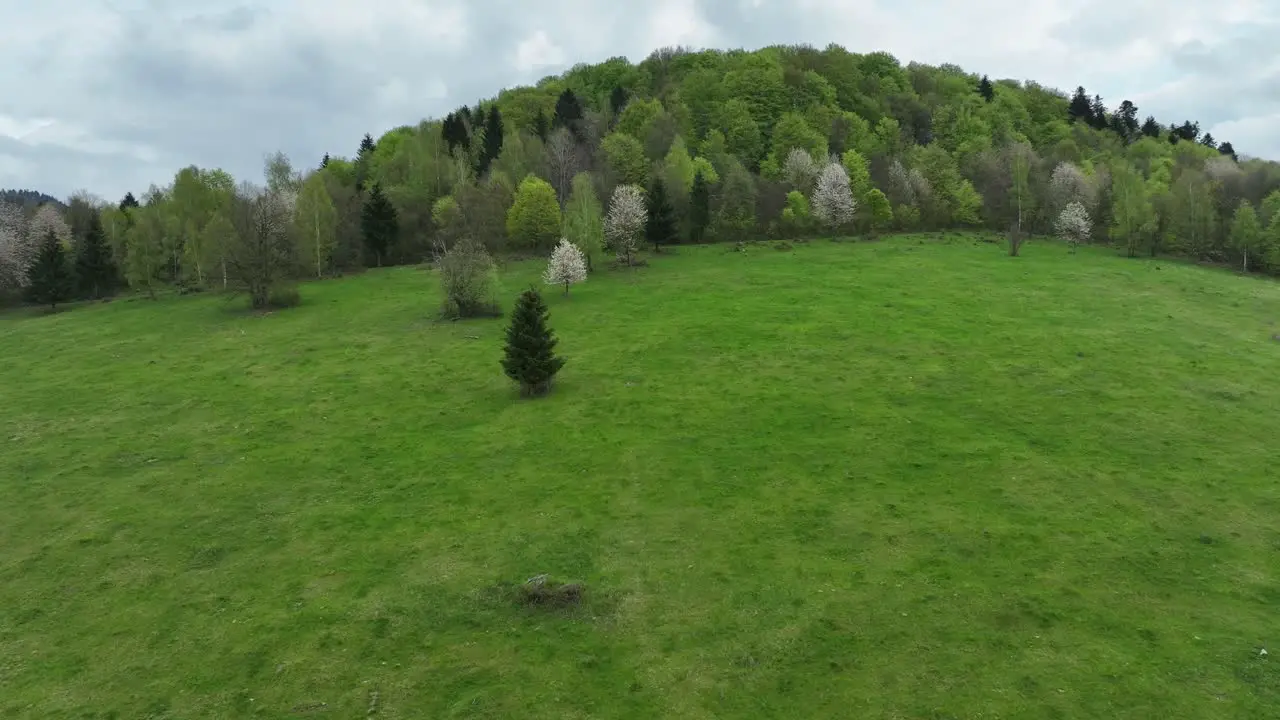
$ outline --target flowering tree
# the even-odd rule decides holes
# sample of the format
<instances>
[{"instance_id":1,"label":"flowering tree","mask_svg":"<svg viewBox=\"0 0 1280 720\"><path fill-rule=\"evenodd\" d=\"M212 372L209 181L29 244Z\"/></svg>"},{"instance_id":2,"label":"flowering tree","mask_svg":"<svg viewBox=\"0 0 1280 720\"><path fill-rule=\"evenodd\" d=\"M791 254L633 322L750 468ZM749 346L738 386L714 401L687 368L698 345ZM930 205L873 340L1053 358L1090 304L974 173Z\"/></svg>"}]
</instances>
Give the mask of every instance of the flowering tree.
<instances>
[{"instance_id":1,"label":"flowering tree","mask_svg":"<svg viewBox=\"0 0 1280 720\"><path fill-rule=\"evenodd\" d=\"M609 211L605 221L604 230L609 246L617 255L619 260L631 265L647 220L646 203L641 189L634 185L621 185L616 188L611 199Z\"/></svg>"},{"instance_id":2,"label":"flowering tree","mask_svg":"<svg viewBox=\"0 0 1280 720\"><path fill-rule=\"evenodd\" d=\"M1048 190L1052 211L1060 214L1071 202L1078 202L1087 211L1096 205L1097 194L1094 182L1084 174L1081 169L1068 162L1061 162L1055 169L1051 177Z\"/></svg>"},{"instance_id":3,"label":"flowering tree","mask_svg":"<svg viewBox=\"0 0 1280 720\"><path fill-rule=\"evenodd\" d=\"M832 162L826 166L819 177L812 198L813 214L830 229L834 230L848 224L853 220L856 207L856 203L852 195L849 178L846 169L839 163Z\"/></svg>"},{"instance_id":4,"label":"flowering tree","mask_svg":"<svg viewBox=\"0 0 1280 720\"><path fill-rule=\"evenodd\" d=\"M565 294L568 294L570 284L586 281L587 275L586 263L582 252L571 242L567 238L563 238L554 250L544 273L544 282L549 285L564 285Z\"/></svg>"},{"instance_id":5,"label":"flowering tree","mask_svg":"<svg viewBox=\"0 0 1280 720\"><path fill-rule=\"evenodd\" d=\"M1070 252L1074 253L1078 245L1088 241L1090 236L1091 220L1087 210L1079 201L1072 201L1060 213L1055 223L1055 229L1058 235L1067 241Z\"/></svg>"},{"instance_id":6,"label":"flowering tree","mask_svg":"<svg viewBox=\"0 0 1280 720\"><path fill-rule=\"evenodd\" d=\"M783 174L787 181L793 188L806 193L811 192L818 176L819 170L817 164L809 153L799 148L793 148L788 155L783 165Z\"/></svg>"},{"instance_id":7,"label":"flowering tree","mask_svg":"<svg viewBox=\"0 0 1280 720\"><path fill-rule=\"evenodd\" d=\"M11 203L0 203L0 291L14 291L27 287L28 271L35 255L33 245L29 242L30 236L21 207Z\"/></svg>"}]
</instances>

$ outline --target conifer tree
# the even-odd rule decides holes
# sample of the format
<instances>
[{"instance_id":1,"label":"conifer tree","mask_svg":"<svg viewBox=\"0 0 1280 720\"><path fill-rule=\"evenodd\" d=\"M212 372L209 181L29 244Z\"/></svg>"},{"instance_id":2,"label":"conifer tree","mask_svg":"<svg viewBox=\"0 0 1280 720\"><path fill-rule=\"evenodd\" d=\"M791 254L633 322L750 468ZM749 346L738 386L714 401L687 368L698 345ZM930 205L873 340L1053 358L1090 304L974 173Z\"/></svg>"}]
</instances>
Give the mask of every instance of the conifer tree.
<instances>
[{"instance_id":1,"label":"conifer tree","mask_svg":"<svg viewBox=\"0 0 1280 720\"><path fill-rule=\"evenodd\" d=\"M1235 150L1230 142L1223 142L1218 148L1220 154L1229 156L1234 160L1238 160Z\"/></svg>"},{"instance_id":2,"label":"conifer tree","mask_svg":"<svg viewBox=\"0 0 1280 720\"><path fill-rule=\"evenodd\" d=\"M1142 134L1148 137L1157 138L1161 135L1162 129L1153 116L1149 116L1142 125L1141 130Z\"/></svg>"},{"instance_id":3,"label":"conifer tree","mask_svg":"<svg viewBox=\"0 0 1280 720\"><path fill-rule=\"evenodd\" d=\"M994 88L987 75L983 75L978 86L978 91L985 101L989 103L993 101L995 95Z\"/></svg>"},{"instance_id":4,"label":"conifer tree","mask_svg":"<svg viewBox=\"0 0 1280 720\"><path fill-rule=\"evenodd\" d=\"M1091 125L1095 128L1101 130L1107 128L1109 122L1105 106L1100 95L1095 95L1091 103L1090 109Z\"/></svg>"},{"instance_id":5,"label":"conifer tree","mask_svg":"<svg viewBox=\"0 0 1280 720\"><path fill-rule=\"evenodd\" d=\"M615 118L621 113L626 104L628 99L626 90L620 86L615 86L610 93L609 103L612 114Z\"/></svg>"},{"instance_id":6,"label":"conifer tree","mask_svg":"<svg viewBox=\"0 0 1280 720\"><path fill-rule=\"evenodd\" d=\"M547 324L549 314L540 294L536 288L531 287L518 298L506 336L506 343L502 365L506 375L519 384L523 396L539 396L549 391L554 377L563 366L566 360L555 356L554 349L558 342Z\"/></svg>"},{"instance_id":7,"label":"conifer tree","mask_svg":"<svg viewBox=\"0 0 1280 720\"><path fill-rule=\"evenodd\" d=\"M359 146L357 157L361 157L369 153L372 153L376 148L376 144L370 134L366 133L363 137Z\"/></svg>"},{"instance_id":8,"label":"conifer tree","mask_svg":"<svg viewBox=\"0 0 1280 720\"><path fill-rule=\"evenodd\" d=\"M645 224L645 232L646 240L653 244L655 252L659 251L660 246L677 243L678 237L674 209L668 197L665 185L660 177L654 177L646 197L647 207L647 216Z\"/></svg>"},{"instance_id":9,"label":"conifer tree","mask_svg":"<svg viewBox=\"0 0 1280 720\"><path fill-rule=\"evenodd\" d=\"M557 99L552 124L552 129L563 127L568 128L575 138L579 138L579 124L583 116L583 110L577 97L570 89L565 89Z\"/></svg>"},{"instance_id":10,"label":"conifer tree","mask_svg":"<svg viewBox=\"0 0 1280 720\"><path fill-rule=\"evenodd\" d=\"M54 231L50 230L41 241L34 261L28 272L28 296L31 301L40 304L48 304L51 309L56 309L57 303L69 299L72 291L73 280L62 243Z\"/></svg>"},{"instance_id":11,"label":"conifer tree","mask_svg":"<svg viewBox=\"0 0 1280 720\"><path fill-rule=\"evenodd\" d=\"M135 208L139 207L139 203L131 192L127 192L126 194L119 204L119 210L124 211L131 208Z\"/></svg>"},{"instance_id":12,"label":"conifer tree","mask_svg":"<svg viewBox=\"0 0 1280 720\"><path fill-rule=\"evenodd\" d=\"M504 128L501 115L498 106L495 104L490 107L484 127L484 155L486 159L484 163L486 168L500 156L502 149Z\"/></svg>"},{"instance_id":13,"label":"conifer tree","mask_svg":"<svg viewBox=\"0 0 1280 720\"><path fill-rule=\"evenodd\" d=\"M701 171L697 171L695 175L690 195L689 220L690 224L690 238L693 243L700 243L704 239L706 230L710 223L710 189L709 184Z\"/></svg>"},{"instance_id":14,"label":"conifer tree","mask_svg":"<svg viewBox=\"0 0 1280 720\"><path fill-rule=\"evenodd\" d=\"M75 260L75 276L81 295L93 299L97 299L113 290L117 276L117 272L99 215L95 212L90 218L88 231L78 245Z\"/></svg>"},{"instance_id":15,"label":"conifer tree","mask_svg":"<svg viewBox=\"0 0 1280 720\"><path fill-rule=\"evenodd\" d=\"M320 168L323 169L327 167L329 163L330 159L330 155L326 152L324 154L320 163Z\"/></svg>"},{"instance_id":16,"label":"conifer tree","mask_svg":"<svg viewBox=\"0 0 1280 720\"><path fill-rule=\"evenodd\" d=\"M1087 123L1092 124L1092 106L1089 98L1083 86L1079 86L1072 97L1068 109L1068 116L1072 122L1079 120Z\"/></svg>"},{"instance_id":17,"label":"conifer tree","mask_svg":"<svg viewBox=\"0 0 1280 720\"><path fill-rule=\"evenodd\" d=\"M364 242L367 248L374 256L375 264L380 267L383 259L396 240L399 230L398 216L396 210L382 190L380 184L375 184L363 206L361 217L361 229Z\"/></svg>"}]
</instances>

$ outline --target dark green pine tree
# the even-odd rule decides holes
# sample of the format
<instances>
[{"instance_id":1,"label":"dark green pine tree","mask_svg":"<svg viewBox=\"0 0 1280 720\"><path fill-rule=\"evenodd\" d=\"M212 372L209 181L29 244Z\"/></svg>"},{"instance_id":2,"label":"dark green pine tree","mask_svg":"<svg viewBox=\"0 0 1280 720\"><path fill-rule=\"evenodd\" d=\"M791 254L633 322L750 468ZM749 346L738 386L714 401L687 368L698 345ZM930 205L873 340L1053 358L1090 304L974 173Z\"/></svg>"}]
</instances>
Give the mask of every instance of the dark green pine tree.
<instances>
[{"instance_id":1,"label":"dark green pine tree","mask_svg":"<svg viewBox=\"0 0 1280 720\"><path fill-rule=\"evenodd\" d=\"M329 163L330 159L330 155L326 152L323 156L320 165L320 169L326 168Z\"/></svg>"},{"instance_id":2,"label":"dark green pine tree","mask_svg":"<svg viewBox=\"0 0 1280 720\"><path fill-rule=\"evenodd\" d=\"M1080 120L1092 124L1092 106L1089 98L1083 86L1078 86L1069 104L1068 111L1068 116L1072 122Z\"/></svg>"},{"instance_id":3,"label":"dark green pine tree","mask_svg":"<svg viewBox=\"0 0 1280 720\"><path fill-rule=\"evenodd\" d=\"M366 248L373 255L376 265L380 267L390 248L394 245L399 231L397 211L386 196L379 184L375 183L362 208L361 221L361 231Z\"/></svg>"},{"instance_id":4,"label":"dark green pine tree","mask_svg":"<svg viewBox=\"0 0 1280 720\"><path fill-rule=\"evenodd\" d=\"M1200 140L1201 144L1207 147L1217 149L1217 142L1213 137L1211 133L1206 133Z\"/></svg>"},{"instance_id":5,"label":"dark green pine tree","mask_svg":"<svg viewBox=\"0 0 1280 720\"><path fill-rule=\"evenodd\" d=\"M562 127L567 127L576 136L579 123L584 115L580 102L572 90L565 89L557 99L552 124L553 130Z\"/></svg>"},{"instance_id":6,"label":"dark green pine tree","mask_svg":"<svg viewBox=\"0 0 1280 720\"><path fill-rule=\"evenodd\" d=\"M1106 108L1100 95L1095 95L1092 101L1090 110L1091 124L1095 129L1103 130L1107 128L1109 123Z\"/></svg>"},{"instance_id":7,"label":"dark green pine tree","mask_svg":"<svg viewBox=\"0 0 1280 720\"><path fill-rule=\"evenodd\" d=\"M490 107L485 124L484 149L489 163L498 159L503 148L504 132L504 126L499 107L495 104Z\"/></svg>"},{"instance_id":8,"label":"dark green pine tree","mask_svg":"<svg viewBox=\"0 0 1280 720\"><path fill-rule=\"evenodd\" d=\"M1223 142L1218 148L1220 154L1230 156L1234 162L1239 160L1233 147L1231 142Z\"/></svg>"},{"instance_id":9,"label":"dark green pine tree","mask_svg":"<svg viewBox=\"0 0 1280 720\"><path fill-rule=\"evenodd\" d=\"M54 310L58 302L63 302L70 298L73 287L73 277L62 245L54 232L50 231L41 242L37 255L28 273L29 284L28 295L30 301L39 304L47 304Z\"/></svg>"},{"instance_id":10,"label":"dark green pine tree","mask_svg":"<svg viewBox=\"0 0 1280 720\"><path fill-rule=\"evenodd\" d=\"M701 243L704 239L706 230L710 222L710 187L702 173L698 171L695 175L690 195L690 204L689 211L691 240L695 243Z\"/></svg>"},{"instance_id":11,"label":"dark green pine tree","mask_svg":"<svg viewBox=\"0 0 1280 720\"><path fill-rule=\"evenodd\" d=\"M549 391L554 377L566 361L556 356L554 352L557 341L547 323L550 314L537 289L532 287L519 295L507 333L502 365L506 375L520 385L522 396L539 396Z\"/></svg>"},{"instance_id":12,"label":"dark green pine tree","mask_svg":"<svg viewBox=\"0 0 1280 720\"><path fill-rule=\"evenodd\" d=\"M111 293L114 289L118 273L106 240L100 217L95 212L91 217L88 231L78 245L75 260L75 278L80 296L92 299L98 299Z\"/></svg>"},{"instance_id":13,"label":"dark green pine tree","mask_svg":"<svg viewBox=\"0 0 1280 720\"><path fill-rule=\"evenodd\" d=\"M1162 132L1162 128L1153 116L1149 116L1141 127L1141 131L1144 136L1155 138L1159 138Z\"/></svg>"},{"instance_id":14,"label":"dark green pine tree","mask_svg":"<svg viewBox=\"0 0 1280 720\"><path fill-rule=\"evenodd\" d=\"M126 194L119 204L119 210L124 211L131 208L135 208L139 207L139 203L131 192L127 192Z\"/></svg>"},{"instance_id":15,"label":"dark green pine tree","mask_svg":"<svg viewBox=\"0 0 1280 720\"><path fill-rule=\"evenodd\" d=\"M647 215L645 223L645 233L647 241L653 244L655 252L659 251L661 246L677 243L678 239L677 226L674 209L667 195L665 185L660 177L655 177L646 195Z\"/></svg>"},{"instance_id":16,"label":"dark green pine tree","mask_svg":"<svg viewBox=\"0 0 1280 720\"><path fill-rule=\"evenodd\" d=\"M978 93L989 103L993 101L995 96L994 88L987 75L983 75L978 86Z\"/></svg>"},{"instance_id":17,"label":"dark green pine tree","mask_svg":"<svg viewBox=\"0 0 1280 720\"><path fill-rule=\"evenodd\" d=\"M362 139L358 150L357 157L362 157L368 153L372 153L376 148L376 144L370 134L366 133Z\"/></svg>"}]
</instances>

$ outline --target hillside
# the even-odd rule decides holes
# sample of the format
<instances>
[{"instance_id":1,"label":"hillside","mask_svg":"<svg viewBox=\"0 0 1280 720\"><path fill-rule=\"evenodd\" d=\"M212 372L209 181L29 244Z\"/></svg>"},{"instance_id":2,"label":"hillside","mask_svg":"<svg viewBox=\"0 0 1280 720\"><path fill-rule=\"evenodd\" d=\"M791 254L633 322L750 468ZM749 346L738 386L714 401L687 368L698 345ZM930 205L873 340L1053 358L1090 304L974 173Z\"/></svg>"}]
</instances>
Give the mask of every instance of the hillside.
<instances>
[{"instance_id":1,"label":"hillside","mask_svg":"<svg viewBox=\"0 0 1280 720\"><path fill-rule=\"evenodd\" d=\"M925 231L955 228L990 229L1019 239L1068 232L1079 241L1112 245L1129 256L1170 254L1237 266L1249 272L1280 273L1280 164L1246 158L1248 151L1202 133L1196 121L1147 117L1129 100L1107 102L1082 87L1069 94L1028 82L988 78L953 66L904 65L886 53L857 54L835 47L770 47L752 51L663 49L636 65L622 58L577 67L530 87L505 89L491 100L362 141L351 158L273 158L266 169L266 187L288 201L291 254L272 281L339 274L369 266L420 262L469 237L497 254L545 254L563 233L589 253L607 252L592 207L608 210L616 186L661 187L675 225L665 243ZM139 194L141 201L101 209L115 265L135 289L154 290L157 285L230 287L229 258L245 238L232 217L240 180L216 169L191 167L178 172L172 184ZM812 202L818 179L832 157L849 178L849 203L857 206L850 220L824 224ZM536 211L509 216L522 195ZM547 208L548 185L562 208ZM579 202L571 202L577 177Z\"/></svg>"},{"instance_id":2,"label":"hillside","mask_svg":"<svg viewBox=\"0 0 1280 720\"><path fill-rule=\"evenodd\" d=\"M0 439L0 717L265 717L530 718L1056 717L1066 719L1269 718L1280 700L1275 607L1279 597L1275 431L1278 285L1172 262L1124 259L1107 250L1031 244L1017 261L973 237L951 234L943 241L909 235L877 243L798 243L793 250L696 246L658 257L643 271L598 273L567 296L547 293L565 367L550 397L522 401L499 370L503 321L433 322L440 295L432 274L403 267L305 286L303 306L276 314L247 314L208 294L156 302L121 299L50 316L0 315ZM520 606L509 589L540 573L587 586L585 604L566 612ZM542 262L508 265L502 280L509 293L536 281Z\"/></svg>"}]
</instances>

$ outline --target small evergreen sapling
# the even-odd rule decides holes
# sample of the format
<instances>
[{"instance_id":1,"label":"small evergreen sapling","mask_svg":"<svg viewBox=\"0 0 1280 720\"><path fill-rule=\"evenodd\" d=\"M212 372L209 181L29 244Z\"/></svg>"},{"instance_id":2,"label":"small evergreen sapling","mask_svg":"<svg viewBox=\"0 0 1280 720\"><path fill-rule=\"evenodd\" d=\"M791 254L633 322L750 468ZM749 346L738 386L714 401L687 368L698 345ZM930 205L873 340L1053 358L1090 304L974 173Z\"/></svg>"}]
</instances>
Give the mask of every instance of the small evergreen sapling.
<instances>
[{"instance_id":1,"label":"small evergreen sapling","mask_svg":"<svg viewBox=\"0 0 1280 720\"><path fill-rule=\"evenodd\" d=\"M506 375L519 384L523 396L538 396L546 394L550 389L553 377L563 367L565 360L556 356L554 351L557 341L547 323L549 313L537 288L529 288L518 298L506 336L506 343L502 365Z\"/></svg>"},{"instance_id":2,"label":"small evergreen sapling","mask_svg":"<svg viewBox=\"0 0 1280 720\"><path fill-rule=\"evenodd\" d=\"M62 243L54 231L50 230L45 234L29 272L28 294L32 302L49 305L51 309L56 309L57 302L63 302L70 298L73 287L73 278Z\"/></svg>"},{"instance_id":3,"label":"small evergreen sapling","mask_svg":"<svg viewBox=\"0 0 1280 720\"><path fill-rule=\"evenodd\" d=\"M549 285L564 285L564 294L568 296L570 284L582 282L587 279L587 272L586 263L583 253L571 242L563 237L553 252L544 274L544 281Z\"/></svg>"}]
</instances>

